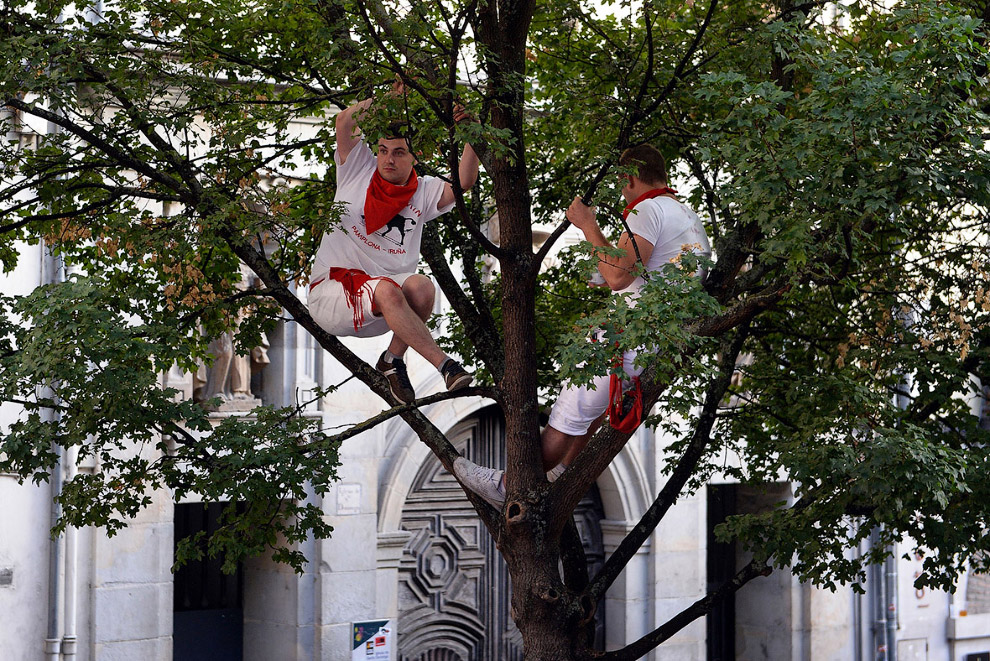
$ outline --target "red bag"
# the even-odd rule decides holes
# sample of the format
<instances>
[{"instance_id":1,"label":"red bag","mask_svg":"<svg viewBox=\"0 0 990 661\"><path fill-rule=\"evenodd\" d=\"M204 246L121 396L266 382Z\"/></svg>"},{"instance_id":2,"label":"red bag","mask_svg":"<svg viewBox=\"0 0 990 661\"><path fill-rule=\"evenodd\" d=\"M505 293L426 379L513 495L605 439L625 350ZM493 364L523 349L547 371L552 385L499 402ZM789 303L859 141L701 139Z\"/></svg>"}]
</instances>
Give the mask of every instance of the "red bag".
<instances>
[{"instance_id":1,"label":"red bag","mask_svg":"<svg viewBox=\"0 0 990 661\"><path fill-rule=\"evenodd\" d=\"M632 433L641 424L643 416L643 400L641 384L639 376L632 378L632 387L624 391L622 387L622 381L618 374L613 373L610 378L609 391L609 403L607 411L610 425L615 429L623 433Z\"/></svg>"}]
</instances>

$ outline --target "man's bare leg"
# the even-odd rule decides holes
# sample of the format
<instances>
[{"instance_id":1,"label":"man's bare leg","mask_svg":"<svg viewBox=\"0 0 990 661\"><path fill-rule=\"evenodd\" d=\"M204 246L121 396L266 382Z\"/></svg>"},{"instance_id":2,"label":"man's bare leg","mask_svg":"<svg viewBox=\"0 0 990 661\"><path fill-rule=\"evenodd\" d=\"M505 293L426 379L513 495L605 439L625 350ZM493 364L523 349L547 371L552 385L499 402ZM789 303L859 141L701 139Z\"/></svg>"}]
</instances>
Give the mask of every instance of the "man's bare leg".
<instances>
[{"instance_id":1,"label":"man's bare leg","mask_svg":"<svg viewBox=\"0 0 990 661\"><path fill-rule=\"evenodd\" d=\"M544 471L549 471L560 464L569 466L586 446L590 438L600 426L604 418L604 414L591 424L589 431L582 435L572 435L566 434L549 425L544 428L541 437L543 464Z\"/></svg>"},{"instance_id":2,"label":"man's bare leg","mask_svg":"<svg viewBox=\"0 0 990 661\"><path fill-rule=\"evenodd\" d=\"M409 346L438 368L448 356L439 348L425 323L432 313L435 294L435 289L430 279L420 275L413 275L406 280L401 289L386 281L380 281L375 288L375 304L373 311L381 314L393 332L393 337L387 350L395 356L402 356Z\"/></svg>"},{"instance_id":3,"label":"man's bare leg","mask_svg":"<svg viewBox=\"0 0 990 661\"><path fill-rule=\"evenodd\" d=\"M585 447L590 438L598 428L604 418L604 414L590 425L589 432L578 436L566 434L549 425L544 428L541 437L543 464L543 469L548 472L548 479L553 482ZM457 457L453 465L453 472L464 485L495 507L500 509L504 504L506 496L504 478L504 471L477 465L463 457Z\"/></svg>"}]
</instances>

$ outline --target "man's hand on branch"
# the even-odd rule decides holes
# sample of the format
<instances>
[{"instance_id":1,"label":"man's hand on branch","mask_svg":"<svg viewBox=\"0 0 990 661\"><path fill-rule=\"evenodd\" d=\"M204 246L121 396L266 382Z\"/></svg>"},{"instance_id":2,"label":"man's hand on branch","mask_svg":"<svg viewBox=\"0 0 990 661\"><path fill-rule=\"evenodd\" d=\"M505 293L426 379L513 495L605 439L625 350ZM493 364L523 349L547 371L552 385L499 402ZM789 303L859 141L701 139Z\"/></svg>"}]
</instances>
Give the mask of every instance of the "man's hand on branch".
<instances>
[{"instance_id":1,"label":"man's hand on branch","mask_svg":"<svg viewBox=\"0 0 990 661\"><path fill-rule=\"evenodd\" d=\"M454 105L453 112L453 117L454 123L469 122L477 122L477 120L462 104L458 103Z\"/></svg>"},{"instance_id":2,"label":"man's hand on branch","mask_svg":"<svg viewBox=\"0 0 990 661\"><path fill-rule=\"evenodd\" d=\"M595 207L588 206L581 200L580 196L576 196L565 213L567 219L576 227L586 233L590 230L598 230Z\"/></svg>"}]
</instances>

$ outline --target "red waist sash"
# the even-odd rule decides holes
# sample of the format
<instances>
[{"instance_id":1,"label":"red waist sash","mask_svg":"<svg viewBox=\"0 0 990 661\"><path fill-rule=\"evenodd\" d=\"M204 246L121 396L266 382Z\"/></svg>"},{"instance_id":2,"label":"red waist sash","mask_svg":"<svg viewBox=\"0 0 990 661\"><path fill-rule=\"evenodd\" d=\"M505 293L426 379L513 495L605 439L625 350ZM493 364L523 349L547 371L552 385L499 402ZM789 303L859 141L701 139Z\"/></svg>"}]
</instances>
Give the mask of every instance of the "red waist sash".
<instances>
[{"instance_id":1,"label":"red waist sash","mask_svg":"<svg viewBox=\"0 0 990 661\"><path fill-rule=\"evenodd\" d=\"M354 329L356 333L364 324L364 316L362 300L366 290L372 297L372 306L374 293L373 289L365 289L365 285L371 280L387 281L399 288L399 284L386 276L371 276L358 269L331 267L327 276L317 279L310 284L310 291L328 278L340 282L345 292L348 306L353 312Z\"/></svg>"}]
</instances>

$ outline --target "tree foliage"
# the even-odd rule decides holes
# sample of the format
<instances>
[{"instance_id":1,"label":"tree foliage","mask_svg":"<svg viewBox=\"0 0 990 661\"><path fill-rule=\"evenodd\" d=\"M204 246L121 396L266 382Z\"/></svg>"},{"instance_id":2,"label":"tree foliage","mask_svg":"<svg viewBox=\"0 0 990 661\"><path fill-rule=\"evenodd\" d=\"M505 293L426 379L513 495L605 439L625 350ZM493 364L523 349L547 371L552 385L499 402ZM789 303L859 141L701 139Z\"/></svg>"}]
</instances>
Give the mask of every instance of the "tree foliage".
<instances>
[{"instance_id":1,"label":"tree foliage","mask_svg":"<svg viewBox=\"0 0 990 661\"><path fill-rule=\"evenodd\" d=\"M389 401L382 377L314 324L293 291L304 282L317 240L338 219L333 200L332 113L358 99L375 96L377 109L364 127L371 137L395 117L411 121L426 171L449 174L464 139L476 146L487 172L477 189L426 234L423 258L453 307L450 343L487 378L468 393L493 398L506 413L509 504L500 514L471 497L500 544L513 577L515 613L531 658L587 658L586 638L578 634L598 600L675 500L720 471L746 483L793 479L797 498L766 513L732 518L720 529L753 549L755 560L730 582L652 633L607 658L637 658L771 566L790 566L803 578L828 586L862 580L864 567L844 554L878 526L884 543L909 539L926 558L919 585L950 586L958 569L987 560L988 439L966 401L990 380L989 305L986 4L912 0L884 8L880 3L645 2L601 6L576 0L400 3L375 0L112 1L97 14L71 3L10 0L0 10L0 86L6 131L45 126L36 144L14 139L0 146L0 262L11 271L23 242L45 245L65 263L68 275L27 295L0 297L0 400L21 404L24 413L3 434L0 468L37 481L47 479L62 446L97 456L99 469L65 485L62 524L121 526L158 490L249 503L210 543L231 562L270 545L298 566L295 540L331 533L304 494L332 483L338 442L398 414L448 467L457 452L417 407L396 407L336 435L319 431L291 404L213 426L204 410L159 387L156 373L206 360L208 338L232 329L246 348L285 311L371 390ZM575 571L569 513L628 438L606 427L558 482L547 484L538 466L538 407L565 376L577 382L609 367L614 344L657 347L642 354L651 423L677 435L666 453L666 480L648 513L595 577ZM557 267L539 272L560 231L534 253L531 222L555 223L574 194L593 194L619 234L613 162L622 148L646 140L663 149L681 192L706 218L717 258L702 286L687 258L651 280L636 308L610 302L584 284L590 265L581 249L564 252ZM479 123L454 124L454 103L467 105ZM405 100L384 94L395 75L412 91ZM494 208L500 216L497 243L481 230ZM582 337L602 325L614 342L590 344ZM499 262L496 277L485 278L484 255ZM865 560L881 560L883 544Z\"/></svg>"}]
</instances>

